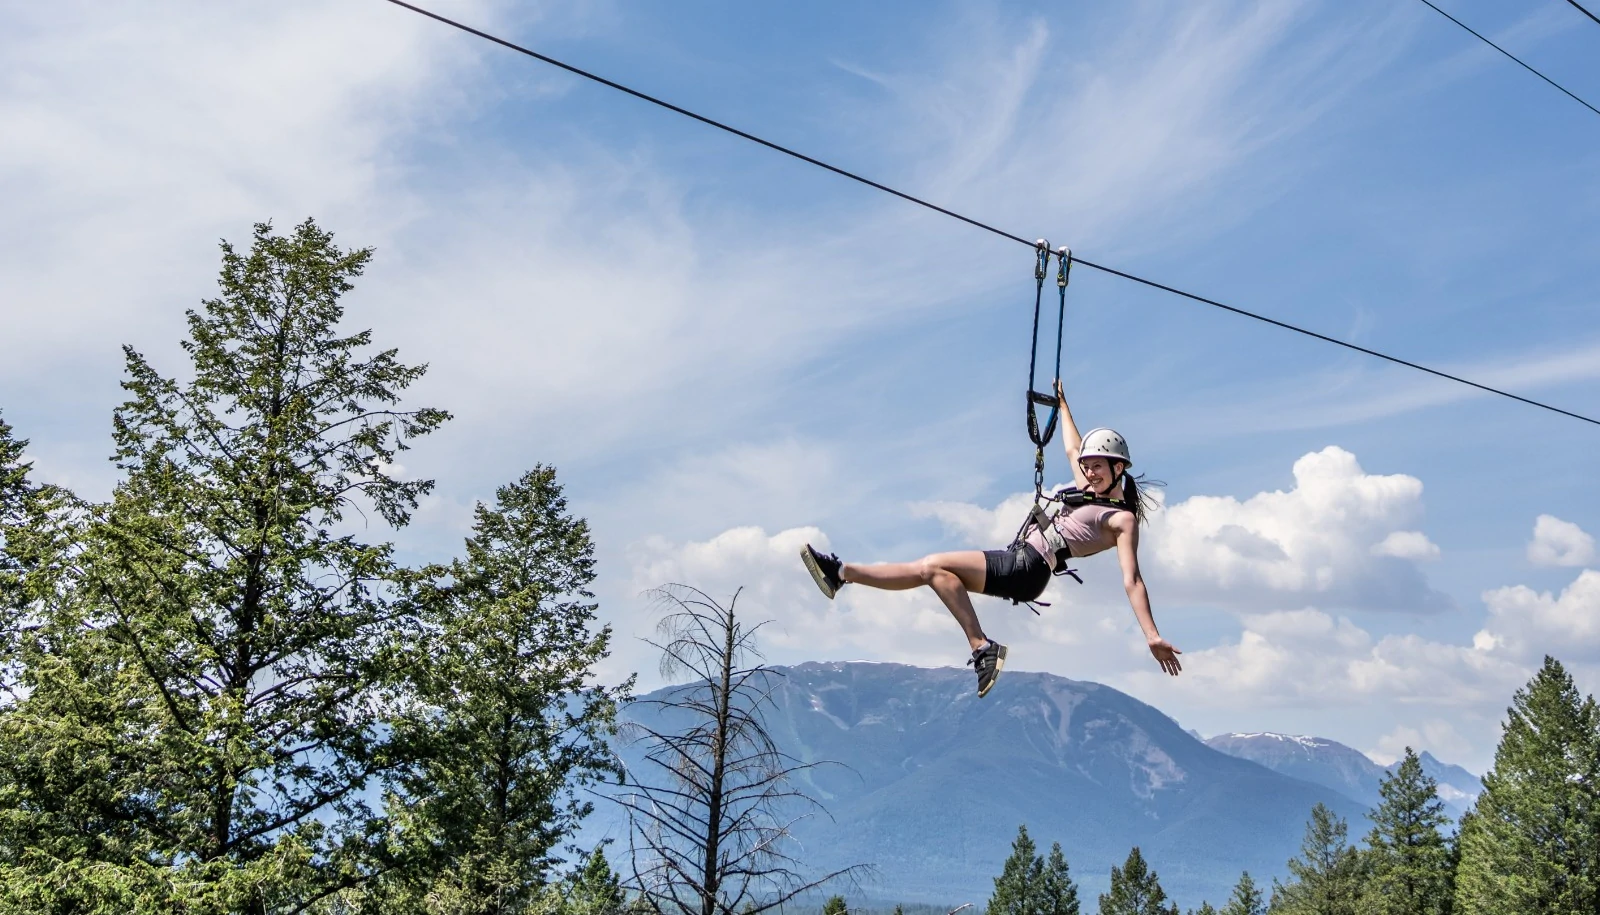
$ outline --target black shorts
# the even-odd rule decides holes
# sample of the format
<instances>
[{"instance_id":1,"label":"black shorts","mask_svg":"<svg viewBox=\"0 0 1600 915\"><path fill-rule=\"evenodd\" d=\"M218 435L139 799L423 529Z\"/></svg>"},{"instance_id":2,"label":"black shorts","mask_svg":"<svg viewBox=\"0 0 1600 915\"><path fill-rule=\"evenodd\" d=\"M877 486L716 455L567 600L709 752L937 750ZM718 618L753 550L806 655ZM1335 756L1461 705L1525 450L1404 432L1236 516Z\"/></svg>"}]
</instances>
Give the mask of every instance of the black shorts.
<instances>
[{"instance_id":1,"label":"black shorts","mask_svg":"<svg viewBox=\"0 0 1600 915\"><path fill-rule=\"evenodd\" d=\"M1043 593L1051 577L1051 571L1042 556L1029 544L1020 544L1004 550L984 551L986 572L983 594L1020 602L1034 601Z\"/></svg>"}]
</instances>

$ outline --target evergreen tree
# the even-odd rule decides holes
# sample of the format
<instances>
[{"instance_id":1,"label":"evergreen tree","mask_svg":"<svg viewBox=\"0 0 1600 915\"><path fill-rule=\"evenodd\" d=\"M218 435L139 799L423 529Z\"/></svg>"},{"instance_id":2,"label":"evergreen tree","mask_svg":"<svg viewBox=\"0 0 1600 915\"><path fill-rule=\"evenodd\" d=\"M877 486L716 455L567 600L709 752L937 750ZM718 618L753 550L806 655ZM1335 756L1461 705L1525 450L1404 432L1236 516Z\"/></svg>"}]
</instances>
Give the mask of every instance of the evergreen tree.
<instances>
[{"instance_id":1,"label":"evergreen tree","mask_svg":"<svg viewBox=\"0 0 1600 915\"><path fill-rule=\"evenodd\" d=\"M73 549L29 595L32 626L13 646L23 697L9 710L0 729L0 848L25 850L0 873L0 902L27 911L160 911L252 913L295 910L366 879L369 838L383 830L365 800L393 761L384 719L393 672L376 663L399 634L390 596L398 574L388 544L366 542L341 526L357 511L402 526L431 481L401 479L396 452L447 420L442 410L400 410L400 393L424 373L399 362L392 351L370 352L368 332L339 336L340 300L371 258L368 250L345 251L309 220L284 238L259 225L248 255L224 243L220 296L189 315L186 382L164 376L138 352L125 350L129 398L113 417L116 460L125 476L108 505L87 507Z\"/></svg>"},{"instance_id":2,"label":"evergreen tree","mask_svg":"<svg viewBox=\"0 0 1600 915\"><path fill-rule=\"evenodd\" d=\"M1039 888L1039 903L1035 910L1040 915L1080 915L1080 905L1077 886L1071 878L1068 865L1059 843L1053 843L1050 854L1043 867Z\"/></svg>"},{"instance_id":3,"label":"evergreen tree","mask_svg":"<svg viewBox=\"0 0 1600 915\"><path fill-rule=\"evenodd\" d=\"M1155 871L1149 868L1142 856L1139 848L1134 846L1121 869L1113 866L1108 893L1099 896L1099 915L1180 915L1176 903L1170 903Z\"/></svg>"},{"instance_id":4,"label":"evergreen tree","mask_svg":"<svg viewBox=\"0 0 1600 915\"><path fill-rule=\"evenodd\" d=\"M22 577L26 566L19 544L12 542L20 535L25 534L37 490L28 481L29 467L22 456L29 442L15 437L13 429L0 414L0 626L7 635L24 603Z\"/></svg>"},{"instance_id":5,"label":"evergreen tree","mask_svg":"<svg viewBox=\"0 0 1600 915\"><path fill-rule=\"evenodd\" d=\"M827 899L822 909L822 915L848 915L848 909L846 901L842 896L835 895Z\"/></svg>"},{"instance_id":6,"label":"evergreen tree","mask_svg":"<svg viewBox=\"0 0 1600 915\"><path fill-rule=\"evenodd\" d=\"M1562 664L1547 656L1540 671L1514 697L1492 767L1471 816L1464 818L1459 835L1460 859L1456 884L1456 910L1464 915L1498 915L1592 913L1600 908L1600 758L1600 714L1592 697L1581 697Z\"/></svg>"},{"instance_id":7,"label":"evergreen tree","mask_svg":"<svg viewBox=\"0 0 1600 915\"><path fill-rule=\"evenodd\" d=\"M1203 901L1199 909L1195 910L1191 910L1192 915L1218 915L1217 910L1208 902Z\"/></svg>"},{"instance_id":8,"label":"evergreen tree","mask_svg":"<svg viewBox=\"0 0 1600 915\"><path fill-rule=\"evenodd\" d=\"M1363 915L1450 915L1453 892L1452 855L1441 829L1449 822L1437 793L1437 783L1423 772L1419 757L1408 747L1400 764L1380 785L1381 804L1369 814L1373 824L1365 853L1365 878L1360 908Z\"/></svg>"},{"instance_id":9,"label":"evergreen tree","mask_svg":"<svg viewBox=\"0 0 1600 915\"><path fill-rule=\"evenodd\" d=\"M1271 911L1277 915L1356 915L1361 884L1360 860L1356 849L1346 843L1348 828L1345 821L1319 802L1313 809L1302 844L1300 857L1292 859L1287 863L1293 879L1286 885L1275 882Z\"/></svg>"},{"instance_id":10,"label":"evergreen tree","mask_svg":"<svg viewBox=\"0 0 1600 915\"><path fill-rule=\"evenodd\" d=\"M389 882L408 886L419 900L429 896L433 880L448 881L460 905L489 914L522 911L547 882L557 845L591 809L574 792L615 769L605 742L622 691L587 684L595 664L607 654L610 627L594 628L596 606L588 589L594 578L594 548L585 522L570 516L553 468L537 467L515 483L499 488L494 506L479 505L463 559L425 570L426 583L416 589L415 610L423 630L395 663L410 672L415 708L396 727L415 762L396 779L395 822L401 826L399 847L392 850L410 869L395 870Z\"/></svg>"},{"instance_id":11,"label":"evergreen tree","mask_svg":"<svg viewBox=\"0 0 1600 915\"><path fill-rule=\"evenodd\" d=\"M597 846L591 854L582 870L571 880L564 903L562 915L619 915L626 909L626 898L621 886L619 878L612 870L602 848Z\"/></svg>"},{"instance_id":12,"label":"evergreen tree","mask_svg":"<svg viewBox=\"0 0 1600 915\"><path fill-rule=\"evenodd\" d=\"M1042 884L1044 879L1044 861L1036 852L1036 847L1028 833L1025 825L1021 825L1012 846L1012 852L1005 862L1001 876L994 879L994 891L987 905L987 915L1036 915L1040 910Z\"/></svg>"},{"instance_id":13,"label":"evergreen tree","mask_svg":"<svg viewBox=\"0 0 1600 915\"><path fill-rule=\"evenodd\" d=\"M1241 874L1241 878L1235 886L1229 900L1221 911L1221 915L1267 915L1268 908L1262 893L1247 870Z\"/></svg>"}]
</instances>

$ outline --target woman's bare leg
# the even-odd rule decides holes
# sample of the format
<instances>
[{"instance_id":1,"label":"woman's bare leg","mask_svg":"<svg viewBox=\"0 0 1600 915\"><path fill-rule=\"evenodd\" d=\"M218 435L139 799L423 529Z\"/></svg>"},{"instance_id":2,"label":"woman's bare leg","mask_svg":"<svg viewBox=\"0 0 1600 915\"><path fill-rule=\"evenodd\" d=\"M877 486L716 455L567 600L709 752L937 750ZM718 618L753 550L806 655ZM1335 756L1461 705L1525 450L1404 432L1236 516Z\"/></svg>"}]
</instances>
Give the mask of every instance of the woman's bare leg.
<instances>
[{"instance_id":1,"label":"woman's bare leg","mask_svg":"<svg viewBox=\"0 0 1600 915\"><path fill-rule=\"evenodd\" d=\"M988 642L971 602L969 592L982 592L986 577L985 555L979 550L933 554L915 562L871 564L844 563L840 574L844 581L886 590L905 590L926 585L932 588L955 618L967 637L972 650L976 651Z\"/></svg>"}]
</instances>

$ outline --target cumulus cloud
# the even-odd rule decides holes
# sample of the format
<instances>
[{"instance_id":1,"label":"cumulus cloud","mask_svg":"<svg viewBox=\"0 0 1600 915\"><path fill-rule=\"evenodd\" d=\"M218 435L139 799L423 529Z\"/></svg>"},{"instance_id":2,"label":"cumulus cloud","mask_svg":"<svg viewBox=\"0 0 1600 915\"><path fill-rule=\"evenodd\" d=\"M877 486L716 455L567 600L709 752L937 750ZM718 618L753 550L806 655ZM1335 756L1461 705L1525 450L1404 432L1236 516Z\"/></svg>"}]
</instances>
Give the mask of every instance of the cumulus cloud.
<instances>
[{"instance_id":1,"label":"cumulus cloud","mask_svg":"<svg viewBox=\"0 0 1600 915\"><path fill-rule=\"evenodd\" d=\"M1527 554L1529 561L1538 566L1584 566L1595 560L1595 539L1576 524L1560 519L1548 514L1540 514L1536 520L1532 538L1527 547Z\"/></svg>"},{"instance_id":2,"label":"cumulus cloud","mask_svg":"<svg viewBox=\"0 0 1600 915\"><path fill-rule=\"evenodd\" d=\"M1600 571L1586 570L1558 594L1536 591L1522 584L1490 590L1482 596L1491 616L1475 640L1478 645L1503 650L1518 658L1529 659L1548 653L1563 657L1600 658Z\"/></svg>"},{"instance_id":3,"label":"cumulus cloud","mask_svg":"<svg viewBox=\"0 0 1600 915\"><path fill-rule=\"evenodd\" d=\"M831 602L817 590L798 555L806 542L824 551L830 550L828 536L814 527L798 527L770 534L756 526L730 529L706 540L677 543L655 537L639 544L632 582L641 593L668 583L689 584L724 602L736 594L751 621L772 620L761 641L775 658L798 661L822 658L842 660L888 658L931 665L959 661L960 632L937 599L928 591L889 592L847 587Z\"/></svg>"},{"instance_id":4,"label":"cumulus cloud","mask_svg":"<svg viewBox=\"0 0 1600 915\"><path fill-rule=\"evenodd\" d=\"M1289 491L1262 492L1241 501L1233 497L1196 495L1153 514L1142 552L1151 582L1165 600L1194 600L1218 604L1226 609L1259 610L1309 603L1327 609L1432 611L1450 607L1449 599L1429 586L1415 563L1439 557L1440 550L1424 533L1410 528L1422 515L1422 481L1407 475L1377 475L1364 472L1353 454L1335 446L1302 456L1294 465L1295 486ZM936 502L913 504L915 514L935 518L970 542L999 546L1009 541L1032 501L1030 495L1018 493L992 509L966 503Z\"/></svg>"},{"instance_id":5,"label":"cumulus cloud","mask_svg":"<svg viewBox=\"0 0 1600 915\"><path fill-rule=\"evenodd\" d=\"M1294 465L1295 486L1287 491L1263 492L1242 501L1228 496L1195 496L1169 507L1151 526L1151 567L1159 572L1162 583L1185 596L1243 608L1308 603L1330 609L1433 611L1450 607L1450 599L1430 587L1414 562L1438 556L1438 549L1425 535L1409 528L1422 515L1422 482L1413 476L1366 474L1352 453L1332 446L1300 458Z\"/></svg>"},{"instance_id":6,"label":"cumulus cloud","mask_svg":"<svg viewBox=\"0 0 1600 915\"><path fill-rule=\"evenodd\" d=\"M1372 554L1416 561L1438 559L1441 553L1439 547L1428 539L1425 534L1415 531L1397 531L1390 534L1382 541L1372 547Z\"/></svg>"},{"instance_id":7,"label":"cumulus cloud","mask_svg":"<svg viewBox=\"0 0 1600 915\"><path fill-rule=\"evenodd\" d=\"M1418 705L1458 709L1478 709L1501 702L1526 678L1526 668L1488 646L1466 646L1432 641L1413 635L1374 636L1348 619L1312 609L1266 613L1244 617L1238 638L1185 654L1185 673L1176 688L1187 702L1197 706L1223 708L1242 705L1259 707L1337 708L1377 701L1398 706ZM1131 681L1149 688L1156 677L1136 670Z\"/></svg>"}]
</instances>

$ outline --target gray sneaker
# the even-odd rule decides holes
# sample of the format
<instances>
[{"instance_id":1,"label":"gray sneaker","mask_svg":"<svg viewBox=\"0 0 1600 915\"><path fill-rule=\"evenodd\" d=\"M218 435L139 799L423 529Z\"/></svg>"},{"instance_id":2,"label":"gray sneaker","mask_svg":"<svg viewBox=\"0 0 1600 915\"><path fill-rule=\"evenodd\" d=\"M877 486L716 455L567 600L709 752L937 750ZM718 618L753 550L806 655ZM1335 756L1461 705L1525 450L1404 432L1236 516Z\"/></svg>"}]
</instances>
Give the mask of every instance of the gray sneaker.
<instances>
[{"instance_id":1,"label":"gray sneaker","mask_svg":"<svg viewBox=\"0 0 1600 915\"><path fill-rule=\"evenodd\" d=\"M992 688L1004 666L1007 653L1006 647L990 639L984 648L974 651L971 658L967 663L974 666L978 680L978 697L983 698Z\"/></svg>"}]
</instances>

